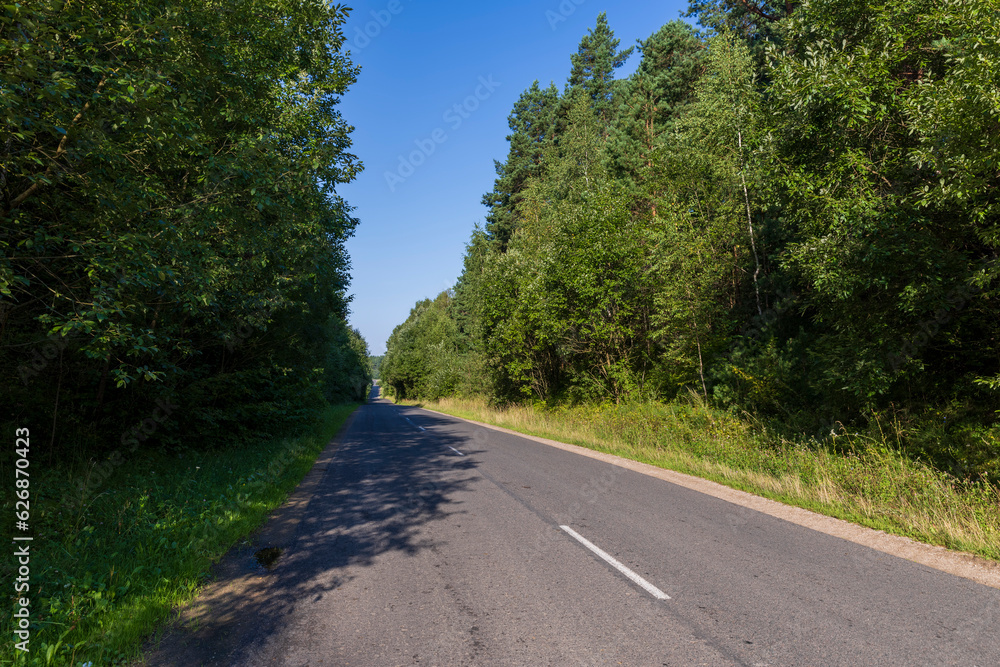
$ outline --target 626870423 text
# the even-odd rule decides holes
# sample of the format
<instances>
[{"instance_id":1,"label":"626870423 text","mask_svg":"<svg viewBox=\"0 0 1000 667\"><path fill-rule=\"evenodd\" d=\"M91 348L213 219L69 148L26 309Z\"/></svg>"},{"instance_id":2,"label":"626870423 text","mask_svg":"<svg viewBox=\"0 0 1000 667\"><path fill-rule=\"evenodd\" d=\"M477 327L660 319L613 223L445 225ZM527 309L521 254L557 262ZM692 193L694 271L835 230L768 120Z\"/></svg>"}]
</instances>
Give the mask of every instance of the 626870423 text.
<instances>
[{"instance_id":1,"label":"626870423 text","mask_svg":"<svg viewBox=\"0 0 1000 667\"><path fill-rule=\"evenodd\" d=\"M30 611L28 594L30 590L30 542L33 538L28 535L30 516L30 492L29 461L28 457L30 444L28 428L17 428L15 434L16 438L15 447L15 526L19 533L12 538L17 544L13 554L17 561L17 576L14 582L16 605L14 613L15 623L15 635L20 641L15 642L15 649L27 652L30 638Z\"/></svg>"}]
</instances>

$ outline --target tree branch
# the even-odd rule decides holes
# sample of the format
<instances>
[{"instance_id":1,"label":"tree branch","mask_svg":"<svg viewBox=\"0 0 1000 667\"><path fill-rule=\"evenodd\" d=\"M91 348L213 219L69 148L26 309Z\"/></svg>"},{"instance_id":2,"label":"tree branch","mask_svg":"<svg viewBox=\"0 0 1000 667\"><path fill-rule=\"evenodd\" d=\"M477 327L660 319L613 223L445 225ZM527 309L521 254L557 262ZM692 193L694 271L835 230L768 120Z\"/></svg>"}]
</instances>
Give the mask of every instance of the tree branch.
<instances>
[{"instance_id":1,"label":"tree branch","mask_svg":"<svg viewBox=\"0 0 1000 667\"><path fill-rule=\"evenodd\" d=\"M752 4L744 0L736 0L738 4L745 8L747 10L770 22L775 22L781 19L779 17L769 15L759 8L756 4ZM786 1L786 7L789 5Z\"/></svg>"},{"instance_id":2,"label":"tree branch","mask_svg":"<svg viewBox=\"0 0 1000 667\"><path fill-rule=\"evenodd\" d=\"M14 199L11 204L1 217L5 218L38 190L42 186L41 178L49 178L52 174L54 170L56 162L66 151L66 146L68 142L70 129L78 123L90 106L92 100L88 100L83 107L73 119L59 143L56 151L51 159L51 163L45 172L43 177L40 177L33 182L32 185ZM107 81L108 75L105 75L99 83L95 91L94 96L98 95Z\"/></svg>"}]
</instances>

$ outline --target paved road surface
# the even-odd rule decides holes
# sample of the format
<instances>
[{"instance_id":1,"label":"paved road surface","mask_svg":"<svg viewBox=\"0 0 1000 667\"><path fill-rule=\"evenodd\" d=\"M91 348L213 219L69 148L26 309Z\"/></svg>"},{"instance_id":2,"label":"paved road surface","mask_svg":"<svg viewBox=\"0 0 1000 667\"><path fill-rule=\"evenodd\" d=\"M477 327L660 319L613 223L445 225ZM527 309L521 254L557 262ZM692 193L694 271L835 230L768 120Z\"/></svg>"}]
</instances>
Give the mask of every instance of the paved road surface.
<instances>
[{"instance_id":1,"label":"paved road surface","mask_svg":"<svg viewBox=\"0 0 1000 667\"><path fill-rule=\"evenodd\" d=\"M330 666L337 665L975 665L1000 666L1000 591L832 537L613 465L425 411L374 399L356 413L301 520L273 571L264 572L246 551L233 553L226 577L250 583L217 593L206 606L206 620L168 635L151 656L150 665ZM619 570L561 526L567 527L626 569Z\"/></svg>"}]
</instances>

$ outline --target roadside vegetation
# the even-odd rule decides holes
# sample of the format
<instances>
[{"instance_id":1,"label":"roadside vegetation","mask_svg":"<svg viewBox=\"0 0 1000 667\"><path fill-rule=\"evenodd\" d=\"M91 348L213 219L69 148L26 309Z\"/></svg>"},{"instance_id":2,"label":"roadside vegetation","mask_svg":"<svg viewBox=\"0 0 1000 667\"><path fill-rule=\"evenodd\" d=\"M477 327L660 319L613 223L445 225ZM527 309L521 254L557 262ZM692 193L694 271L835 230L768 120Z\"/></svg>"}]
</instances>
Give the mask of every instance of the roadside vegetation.
<instances>
[{"instance_id":1,"label":"roadside vegetation","mask_svg":"<svg viewBox=\"0 0 1000 667\"><path fill-rule=\"evenodd\" d=\"M359 222L336 188L354 179L363 166L351 150L351 131L336 106L359 74L342 45L347 8L314 0L250 0L233 4L198 0L121 0L102 2L30 1L0 6L0 306L0 478L10 481L3 497L0 540L31 536L29 643L15 651L13 612L26 608L11 590L0 610L0 664L115 665L136 654L138 642L198 587L211 561L254 528L297 482L338 424L366 395L372 378L367 343L348 323L350 262L344 245ZM26 526L15 526L15 431L31 433L17 455ZM1 581L13 582L17 563L13 556L0 561Z\"/></svg>"},{"instance_id":2,"label":"roadside vegetation","mask_svg":"<svg viewBox=\"0 0 1000 667\"><path fill-rule=\"evenodd\" d=\"M528 428L626 453L880 527L997 558L1000 416L1000 209L996 157L1000 152L1000 14L985 0L908 1L887 3L692 0L689 13L703 29L678 21L656 28L633 48L622 49L603 13L570 57L565 86L532 84L509 114L509 154L498 164L494 189L484 196L485 225L473 231L455 288L418 303L391 336L380 370L385 393ZM630 58L640 59L633 75L618 79L615 72Z\"/></svg>"}]
</instances>

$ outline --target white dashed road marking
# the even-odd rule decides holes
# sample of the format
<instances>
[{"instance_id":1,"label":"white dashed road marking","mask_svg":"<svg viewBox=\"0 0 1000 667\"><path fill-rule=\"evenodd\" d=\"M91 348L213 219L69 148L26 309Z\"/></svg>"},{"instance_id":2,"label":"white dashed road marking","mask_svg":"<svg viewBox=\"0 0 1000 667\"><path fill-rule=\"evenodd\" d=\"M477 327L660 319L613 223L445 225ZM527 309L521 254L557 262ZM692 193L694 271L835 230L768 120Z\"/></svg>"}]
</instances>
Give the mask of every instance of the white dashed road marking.
<instances>
[{"instance_id":1,"label":"white dashed road marking","mask_svg":"<svg viewBox=\"0 0 1000 667\"><path fill-rule=\"evenodd\" d=\"M614 567L639 586L648 592L655 598L661 600L667 600L671 599L670 597L628 568L613 557L589 541L571 528L565 525L561 525L560 528L565 531L594 553Z\"/></svg>"}]
</instances>

